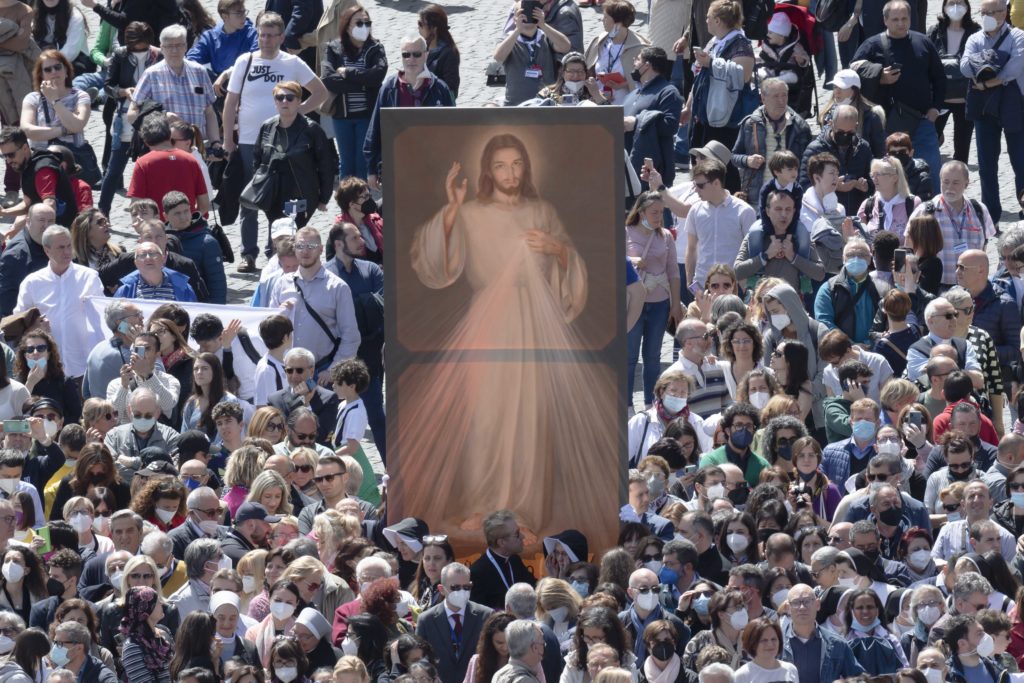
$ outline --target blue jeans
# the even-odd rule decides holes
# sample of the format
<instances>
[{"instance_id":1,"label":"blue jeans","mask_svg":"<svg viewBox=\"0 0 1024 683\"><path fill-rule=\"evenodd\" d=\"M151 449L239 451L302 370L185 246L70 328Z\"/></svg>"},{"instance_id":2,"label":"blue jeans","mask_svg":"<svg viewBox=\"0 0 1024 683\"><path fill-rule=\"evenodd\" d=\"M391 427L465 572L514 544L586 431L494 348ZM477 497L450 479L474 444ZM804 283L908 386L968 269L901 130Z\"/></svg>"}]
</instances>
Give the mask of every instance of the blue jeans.
<instances>
[{"instance_id":1,"label":"blue jeans","mask_svg":"<svg viewBox=\"0 0 1024 683\"><path fill-rule=\"evenodd\" d=\"M97 100L101 101L105 100L106 96L105 85L106 69L102 68L96 72L88 74L83 74L76 76L73 80L73 86L78 89L84 92L91 87L95 87L99 93Z\"/></svg>"},{"instance_id":2,"label":"blue jeans","mask_svg":"<svg viewBox=\"0 0 1024 683\"><path fill-rule=\"evenodd\" d=\"M123 186L123 173L128 161L129 144L119 140L119 136L112 133L111 144L111 152L106 171L103 177L100 192L98 207L105 215L110 215L111 203L115 192Z\"/></svg>"},{"instance_id":3,"label":"blue jeans","mask_svg":"<svg viewBox=\"0 0 1024 683\"><path fill-rule=\"evenodd\" d=\"M1006 132L998 119L986 116L974 123L975 129L982 202L988 209L994 223L998 223L1002 212L998 180L999 164L1002 146L1001 138L1006 140L1006 148L1015 177L1015 199L1020 197L1024 184L1024 132ZM1018 208L1014 202L1014 211Z\"/></svg>"},{"instance_id":4,"label":"blue jeans","mask_svg":"<svg viewBox=\"0 0 1024 683\"><path fill-rule=\"evenodd\" d=\"M819 74L824 73L824 82L827 83L831 81L838 69L838 63L835 34L833 32L823 31L823 48L815 57L816 66ZM828 85L825 89L831 89Z\"/></svg>"},{"instance_id":5,"label":"blue jeans","mask_svg":"<svg viewBox=\"0 0 1024 683\"><path fill-rule=\"evenodd\" d=\"M339 177L343 179L350 176L356 176L365 180L367 176L367 167L363 147L369 125L370 119L339 119L332 119L339 152Z\"/></svg>"},{"instance_id":6,"label":"blue jeans","mask_svg":"<svg viewBox=\"0 0 1024 683\"><path fill-rule=\"evenodd\" d=\"M919 123L911 137L914 150L914 156L927 162L932 170L933 191L936 196L940 193L940 184L939 171L941 167L941 160L939 151L938 134L934 123L924 117Z\"/></svg>"},{"instance_id":7,"label":"blue jeans","mask_svg":"<svg viewBox=\"0 0 1024 683\"><path fill-rule=\"evenodd\" d=\"M642 348L644 399L645 405L652 404L654 386L661 372L660 349L670 311L670 301L667 299L661 302L645 303L640 317L632 329L628 332L629 374L629 392L631 398L633 391L636 367Z\"/></svg>"},{"instance_id":8,"label":"blue jeans","mask_svg":"<svg viewBox=\"0 0 1024 683\"><path fill-rule=\"evenodd\" d=\"M250 256L255 259L259 254L258 240L259 236L258 214L256 210L240 207L241 218L242 256ZM238 150L241 155L244 173L243 180L243 187L249 183L254 172L253 166L254 160L254 144L238 144ZM268 256L270 246L268 233Z\"/></svg>"}]
</instances>

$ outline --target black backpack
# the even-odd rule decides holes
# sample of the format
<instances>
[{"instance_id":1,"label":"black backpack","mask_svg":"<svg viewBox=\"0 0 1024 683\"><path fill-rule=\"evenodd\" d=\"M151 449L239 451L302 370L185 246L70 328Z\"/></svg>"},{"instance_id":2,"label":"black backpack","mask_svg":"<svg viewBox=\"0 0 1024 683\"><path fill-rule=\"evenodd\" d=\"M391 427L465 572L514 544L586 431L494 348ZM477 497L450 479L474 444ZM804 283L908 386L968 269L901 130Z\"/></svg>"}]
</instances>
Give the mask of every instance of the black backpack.
<instances>
[{"instance_id":1,"label":"black backpack","mask_svg":"<svg viewBox=\"0 0 1024 683\"><path fill-rule=\"evenodd\" d=\"M767 27L775 11L775 0L743 0L743 14L744 18L743 29L745 36L751 40L767 40Z\"/></svg>"},{"instance_id":2,"label":"black backpack","mask_svg":"<svg viewBox=\"0 0 1024 683\"><path fill-rule=\"evenodd\" d=\"M142 126L147 117L154 114L164 115L165 111L161 103L151 100L143 100L139 105L139 113L136 119L132 122L133 134L129 147L128 156L134 161L149 151L147 146L142 139L141 132Z\"/></svg>"}]
</instances>

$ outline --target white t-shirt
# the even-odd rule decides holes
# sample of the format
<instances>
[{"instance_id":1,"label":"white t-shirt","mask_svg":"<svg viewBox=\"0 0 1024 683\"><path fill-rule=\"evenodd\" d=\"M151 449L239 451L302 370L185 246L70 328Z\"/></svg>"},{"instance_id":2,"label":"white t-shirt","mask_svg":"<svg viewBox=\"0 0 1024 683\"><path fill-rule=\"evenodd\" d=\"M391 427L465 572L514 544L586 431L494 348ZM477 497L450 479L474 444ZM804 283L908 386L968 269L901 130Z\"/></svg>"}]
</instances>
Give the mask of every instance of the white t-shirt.
<instances>
[{"instance_id":1,"label":"white t-shirt","mask_svg":"<svg viewBox=\"0 0 1024 683\"><path fill-rule=\"evenodd\" d=\"M362 439L368 426L368 415L361 398L351 402L343 404L339 409L334 442L337 447L344 446L350 438L358 441Z\"/></svg>"},{"instance_id":2,"label":"white t-shirt","mask_svg":"<svg viewBox=\"0 0 1024 683\"><path fill-rule=\"evenodd\" d=\"M773 669L765 669L752 661L745 664L736 671L734 678L734 683L799 683L799 673L795 666L788 662L780 662L781 667Z\"/></svg>"},{"instance_id":3,"label":"white t-shirt","mask_svg":"<svg viewBox=\"0 0 1024 683\"><path fill-rule=\"evenodd\" d=\"M307 85L317 77L304 61L296 56L282 51L275 58L270 60L260 57L258 52L252 55L252 62L247 71L250 55L246 53L239 56L235 63L228 87L229 92L237 94L241 92L241 105L239 109L239 144L255 144L260 127L265 121L277 114L272 95L272 90L276 85L285 81L296 81L302 85ZM245 78L245 87L241 86Z\"/></svg>"}]
</instances>

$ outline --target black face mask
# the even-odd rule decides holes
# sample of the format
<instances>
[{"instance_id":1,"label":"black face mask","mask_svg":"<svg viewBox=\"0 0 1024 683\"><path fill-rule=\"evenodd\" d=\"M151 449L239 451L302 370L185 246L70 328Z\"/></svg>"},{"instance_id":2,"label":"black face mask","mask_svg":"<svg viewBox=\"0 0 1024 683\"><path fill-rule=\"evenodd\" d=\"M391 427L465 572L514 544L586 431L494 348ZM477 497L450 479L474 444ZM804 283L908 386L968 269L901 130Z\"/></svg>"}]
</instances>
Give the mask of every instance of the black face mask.
<instances>
[{"instance_id":1,"label":"black face mask","mask_svg":"<svg viewBox=\"0 0 1024 683\"><path fill-rule=\"evenodd\" d=\"M855 138L855 133L848 131L843 131L833 130L833 138L836 144L843 146L847 146L852 144Z\"/></svg>"},{"instance_id":2,"label":"black face mask","mask_svg":"<svg viewBox=\"0 0 1024 683\"><path fill-rule=\"evenodd\" d=\"M903 166L907 166L911 162L911 158L910 154L905 152L900 153L891 155L900 160L900 161Z\"/></svg>"},{"instance_id":3,"label":"black face mask","mask_svg":"<svg viewBox=\"0 0 1024 683\"><path fill-rule=\"evenodd\" d=\"M965 481L969 479L972 475L974 471L973 468L963 471L949 469L949 475L952 480L957 481Z\"/></svg>"},{"instance_id":4,"label":"black face mask","mask_svg":"<svg viewBox=\"0 0 1024 683\"><path fill-rule=\"evenodd\" d=\"M364 214L368 215L378 213L379 209L375 201L371 198L369 198L360 205L360 211Z\"/></svg>"},{"instance_id":5,"label":"black face mask","mask_svg":"<svg viewBox=\"0 0 1024 683\"><path fill-rule=\"evenodd\" d=\"M878 562L880 555L880 550L876 548L869 551L863 551L864 555L874 564Z\"/></svg>"},{"instance_id":6,"label":"black face mask","mask_svg":"<svg viewBox=\"0 0 1024 683\"><path fill-rule=\"evenodd\" d=\"M902 508L896 507L890 507L890 508L879 513L878 517L880 521L888 526L898 526L902 520L903 516L902 512Z\"/></svg>"},{"instance_id":7,"label":"black face mask","mask_svg":"<svg viewBox=\"0 0 1024 683\"><path fill-rule=\"evenodd\" d=\"M777 456L781 459L789 462L792 458L792 446L789 444L785 444L777 446L776 451Z\"/></svg>"},{"instance_id":8,"label":"black face mask","mask_svg":"<svg viewBox=\"0 0 1024 683\"><path fill-rule=\"evenodd\" d=\"M749 495L749 487L744 483L739 486L735 489L728 492L727 496L734 505L743 505L747 502Z\"/></svg>"},{"instance_id":9,"label":"black face mask","mask_svg":"<svg viewBox=\"0 0 1024 683\"><path fill-rule=\"evenodd\" d=\"M651 653L658 661L669 661L674 653L674 651L672 644L664 641L660 641L653 646Z\"/></svg>"},{"instance_id":10,"label":"black face mask","mask_svg":"<svg viewBox=\"0 0 1024 683\"><path fill-rule=\"evenodd\" d=\"M766 528L762 528L757 530L757 537L759 543L766 543L771 536L776 533L780 533L778 529Z\"/></svg>"},{"instance_id":11,"label":"black face mask","mask_svg":"<svg viewBox=\"0 0 1024 683\"><path fill-rule=\"evenodd\" d=\"M642 75L639 69L633 69L630 74L631 79L635 82L639 84L641 80Z\"/></svg>"},{"instance_id":12,"label":"black face mask","mask_svg":"<svg viewBox=\"0 0 1024 683\"><path fill-rule=\"evenodd\" d=\"M48 596L54 597L63 595L65 588L62 582L54 578L49 578L46 585Z\"/></svg>"}]
</instances>

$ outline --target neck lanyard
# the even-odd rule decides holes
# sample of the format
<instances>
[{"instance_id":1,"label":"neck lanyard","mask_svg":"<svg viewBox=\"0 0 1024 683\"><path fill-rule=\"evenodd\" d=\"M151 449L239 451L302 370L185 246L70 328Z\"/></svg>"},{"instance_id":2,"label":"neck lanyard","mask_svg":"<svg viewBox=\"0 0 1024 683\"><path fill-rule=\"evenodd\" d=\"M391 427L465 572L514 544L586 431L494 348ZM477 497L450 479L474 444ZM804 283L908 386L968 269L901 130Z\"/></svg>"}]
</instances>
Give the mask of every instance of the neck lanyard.
<instances>
[{"instance_id":1,"label":"neck lanyard","mask_svg":"<svg viewBox=\"0 0 1024 683\"><path fill-rule=\"evenodd\" d=\"M494 566L498 572L503 584L507 591L511 585L507 579L504 572L501 568L497 562L493 553L488 549L487 551L488 557L491 562Z\"/></svg>"},{"instance_id":2,"label":"neck lanyard","mask_svg":"<svg viewBox=\"0 0 1024 683\"><path fill-rule=\"evenodd\" d=\"M615 54L613 59L612 51L615 46L614 39L609 36L608 40L609 44L607 50L606 72L611 72L614 65L619 62L620 59L625 46L625 39L619 47L619 50Z\"/></svg>"}]
</instances>

